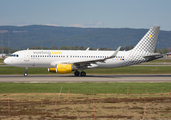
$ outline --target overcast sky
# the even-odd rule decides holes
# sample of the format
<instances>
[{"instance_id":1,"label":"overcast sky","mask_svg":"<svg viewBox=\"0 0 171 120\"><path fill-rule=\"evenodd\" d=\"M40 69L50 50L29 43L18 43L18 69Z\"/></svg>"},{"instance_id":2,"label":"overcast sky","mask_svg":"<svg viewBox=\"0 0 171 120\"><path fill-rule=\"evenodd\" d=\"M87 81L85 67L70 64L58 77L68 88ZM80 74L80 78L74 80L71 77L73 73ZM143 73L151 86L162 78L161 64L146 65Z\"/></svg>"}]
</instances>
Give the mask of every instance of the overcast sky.
<instances>
[{"instance_id":1,"label":"overcast sky","mask_svg":"<svg viewBox=\"0 0 171 120\"><path fill-rule=\"evenodd\" d=\"M44 25L61 26L70 27L68 26L77 27L81 27L112 28L126 28L124 27L133 28L144 28L148 29L154 26L161 26L161 30L167 30L171 31L171 0L112 0L0 0L0 25L13 25L17 26L32 25Z\"/></svg>"}]
</instances>

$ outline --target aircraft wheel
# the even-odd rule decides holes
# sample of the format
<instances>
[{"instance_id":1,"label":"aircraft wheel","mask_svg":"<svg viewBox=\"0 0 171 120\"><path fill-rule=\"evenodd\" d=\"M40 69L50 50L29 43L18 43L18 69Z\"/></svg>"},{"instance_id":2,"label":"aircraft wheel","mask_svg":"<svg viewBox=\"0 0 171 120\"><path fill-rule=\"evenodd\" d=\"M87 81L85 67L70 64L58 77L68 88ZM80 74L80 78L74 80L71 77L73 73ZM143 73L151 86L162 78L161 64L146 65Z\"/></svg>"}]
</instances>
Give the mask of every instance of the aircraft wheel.
<instances>
[{"instance_id":1,"label":"aircraft wheel","mask_svg":"<svg viewBox=\"0 0 171 120\"><path fill-rule=\"evenodd\" d=\"M80 72L79 71L75 71L74 74L75 76L79 76L80 74Z\"/></svg>"},{"instance_id":2,"label":"aircraft wheel","mask_svg":"<svg viewBox=\"0 0 171 120\"><path fill-rule=\"evenodd\" d=\"M81 74L81 76L86 76L86 72L82 71Z\"/></svg>"},{"instance_id":3,"label":"aircraft wheel","mask_svg":"<svg viewBox=\"0 0 171 120\"><path fill-rule=\"evenodd\" d=\"M26 73L24 73L24 76L27 77L29 75Z\"/></svg>"}]
</instances>

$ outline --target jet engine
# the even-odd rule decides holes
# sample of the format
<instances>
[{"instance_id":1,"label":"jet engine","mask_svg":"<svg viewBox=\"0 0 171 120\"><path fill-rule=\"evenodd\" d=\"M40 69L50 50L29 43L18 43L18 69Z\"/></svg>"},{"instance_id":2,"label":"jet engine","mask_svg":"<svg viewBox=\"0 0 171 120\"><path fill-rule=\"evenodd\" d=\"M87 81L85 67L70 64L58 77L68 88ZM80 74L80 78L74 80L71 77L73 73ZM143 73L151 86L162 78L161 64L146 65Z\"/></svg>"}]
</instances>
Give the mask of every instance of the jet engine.
<instances>
[{"instance_id":1,"label":"jet engine","mask_svg":"<svg viewBox=\"0 0 171 120\"><path fill-rule=\"evenodd\" d=\"M77 70L74 68L76 67L71 64L57 64L56 68L48 68L48 72L59 73L63 74L68 73L69 73L74 70Z\"/></svg>"}]
</instances>

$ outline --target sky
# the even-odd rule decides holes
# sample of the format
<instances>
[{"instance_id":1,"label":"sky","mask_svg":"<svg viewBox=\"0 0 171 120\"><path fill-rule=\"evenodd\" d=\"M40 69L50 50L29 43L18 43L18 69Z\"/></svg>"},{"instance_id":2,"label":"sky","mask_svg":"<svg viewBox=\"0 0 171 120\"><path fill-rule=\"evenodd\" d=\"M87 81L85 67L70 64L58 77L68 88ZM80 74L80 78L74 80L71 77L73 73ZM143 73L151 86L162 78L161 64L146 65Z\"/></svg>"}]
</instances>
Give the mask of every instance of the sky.
<instances>
[{"instance_id":1,"label":"sky","mask_svg":"<svg viewBox=\"0 0 171 120\"><path fill-rule=\"evenodd\" d=\"M161 30L171 31L171 0L113 0L0 0L0 26L9 25L19 26L34 25L42 25L57 26L72 27L95 28L142 28L149 29L153 26L161 26Z\"/></svg>"}]
</instances>

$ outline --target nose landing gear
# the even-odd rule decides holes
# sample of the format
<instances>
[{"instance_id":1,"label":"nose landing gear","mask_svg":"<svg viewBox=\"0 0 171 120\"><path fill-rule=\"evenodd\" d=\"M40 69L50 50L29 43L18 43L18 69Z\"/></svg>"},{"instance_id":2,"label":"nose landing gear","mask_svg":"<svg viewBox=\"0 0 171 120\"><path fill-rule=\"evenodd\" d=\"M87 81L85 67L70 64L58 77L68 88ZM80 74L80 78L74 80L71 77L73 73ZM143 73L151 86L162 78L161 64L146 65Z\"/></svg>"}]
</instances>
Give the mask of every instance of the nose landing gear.
<instances>
[{"instance_id":1,"label":"nose landing gear","mask_svg":"<svg viewBox=\"0 0 171 120\"><path fill-rule=\"evenodd\" d=\"M27 77L29 75L27 73L28 69L27 67L25 70L24 76Z\"/></svg>"}]
</instances>

